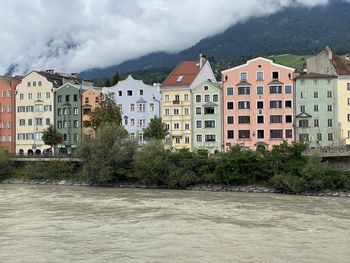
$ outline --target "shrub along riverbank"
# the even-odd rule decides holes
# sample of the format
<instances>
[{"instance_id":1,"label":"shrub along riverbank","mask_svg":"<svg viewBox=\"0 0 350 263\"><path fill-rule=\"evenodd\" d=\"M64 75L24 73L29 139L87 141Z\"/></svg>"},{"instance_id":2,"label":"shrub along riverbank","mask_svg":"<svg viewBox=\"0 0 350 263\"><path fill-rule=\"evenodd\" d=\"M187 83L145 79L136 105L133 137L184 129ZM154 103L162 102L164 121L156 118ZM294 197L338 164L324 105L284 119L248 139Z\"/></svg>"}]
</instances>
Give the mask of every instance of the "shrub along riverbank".
<instances>
[{"instance_id":1,"label":"shrub along riverbank","mask_svg":"<svg viewBox=\"0 0 350 263\"><path fill-rule=\"evenodd\" d=\"M92 185L113 185L121 183L134 184L163 188L188 189L200 185L220 185L224 188L235 186L243 186L252 185L274 189L278 191L290 193L313 192L328 190L337 191L350 191L350 172L331 169L316 156L306 156L302 154L308 145L297 142L291 145L284 143L275 147L270 151L254 151L245 149L237 145L232 147L228 152L213 156L202 150L191 152L185 149L175 152L165 151L161 141L151 141L139 150L136 142L130 139L123 128L111 125L107 125L98 130L96 137L83 140L76 154L83 160L81 168L74 163L57 161L49 162L36 162L17 169L11 166L9 155L4 151L0 150L0 181L9 178L16 178L25 180L52 181L68 180L75 182L83 182Z\"/></svg>"}]
</instances>

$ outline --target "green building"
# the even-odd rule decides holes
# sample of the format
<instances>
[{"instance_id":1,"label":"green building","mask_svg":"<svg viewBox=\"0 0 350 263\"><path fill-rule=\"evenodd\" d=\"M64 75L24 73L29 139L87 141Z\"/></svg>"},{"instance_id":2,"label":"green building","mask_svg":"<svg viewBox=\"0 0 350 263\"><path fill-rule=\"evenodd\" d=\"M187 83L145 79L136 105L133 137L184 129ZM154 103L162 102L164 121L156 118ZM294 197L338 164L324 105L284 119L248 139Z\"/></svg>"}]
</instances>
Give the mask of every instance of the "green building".
<instances>
[{"instance_id":1,"label":"green building","mask_svg":"<svg viewBox=\"0 0 350 263\"><path fill-rule=\"evenodd\" d=\"M295 92L296 100L295 98L296 105L295 109L296 113L296 119L295 123L296 127L296 140L304 141L309 143L311 148L314 148L328 146L334 146L334 147L342 145L342 136L338 121L337 88L337 76L327 75L315 73L307 73L296 78Z\"/></svg>"},{"instance_id":2,"label":"green building","mask_svg":"<svg viewBox=\"0 0 350 263\"><path fill-rule=\"evenodd\" d=\"M77 145L81 138L82 128L82 106L81 97L83 90L80 86L75 85L67 83L58 88L55 93L55 122L56 128L63 136L63 143L57 146L56 152L61 153L59 154L71 153Z\"/></svg>"},{"instance_id":3,"label":"green building","mask_svg":"<svg viewBox=\"0 0 350 263\"><path fill-rule=\"evenodd\" d=\"M221 91L221 85L207 80L192 90L192 110L191 108L192 115L192 150L201 149L207 149L211 154L223 151L222 150L222 121L221 102L222 98Z\"/></svg>"}]
</instances>

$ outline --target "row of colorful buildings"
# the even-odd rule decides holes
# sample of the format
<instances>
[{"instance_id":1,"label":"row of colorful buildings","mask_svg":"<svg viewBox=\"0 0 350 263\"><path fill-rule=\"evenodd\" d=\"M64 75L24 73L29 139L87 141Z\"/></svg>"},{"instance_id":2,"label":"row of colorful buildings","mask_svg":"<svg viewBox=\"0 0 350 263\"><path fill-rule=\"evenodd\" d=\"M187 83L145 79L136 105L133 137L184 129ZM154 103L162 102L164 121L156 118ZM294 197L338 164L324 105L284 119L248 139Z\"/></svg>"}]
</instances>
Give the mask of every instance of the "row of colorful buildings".
<instances>
[{"instance_id":1,"label":"row of colorful buildings","mask_svg":"<svg viewBox=\"0 0 350 263\"><path fill-rule=\"evenodd\" d=\"M73 74L56 73L52 71L34 71L21 78L0 77L0 145L8 148L10 152L20 154L42 154L47 148L41 138L43 130L52 124L63 134L64 142L57 146L61 152L70 151L76 147L83 134L92 134L92 130L89 126L89 114L100 104L101 94L109 93L113 95L122 111L122 124L129 133L130 137L137 139L141 145L145 143L143 131L154 116L161 116L169 131L166 147L172 149L188 148L192 150L206 148L212 153L224 151L235 143L254 149L260 147L269 148L285 140L289 142L300 140L309 142L311 147L336 146L350 144L350 56L336 56L328 47L319 54L306 60L306 70L299 72L292 68L277 64L271 60L261 57L253 59L242 65L222 71L222 80L218 83L208 60L201 54L198 61L183 61L172 71L162 84L147 85L131 76L110 88L94 88L92 83Z\"/></svg>"}]
</instances>

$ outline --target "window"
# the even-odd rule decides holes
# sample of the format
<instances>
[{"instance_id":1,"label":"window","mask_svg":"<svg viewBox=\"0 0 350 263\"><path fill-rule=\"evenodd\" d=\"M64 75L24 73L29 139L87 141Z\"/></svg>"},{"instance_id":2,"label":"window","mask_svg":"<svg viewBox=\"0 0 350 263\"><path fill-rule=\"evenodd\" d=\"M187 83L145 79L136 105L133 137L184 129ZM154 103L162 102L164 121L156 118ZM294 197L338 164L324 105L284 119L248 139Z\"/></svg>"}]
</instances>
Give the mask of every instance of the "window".
<instances>
[{"instance_id":1,"label":"window","mask_svg":"<svg viewBox=\"0 0 350 263\"><path fill-rule=\"evenodd\" d=\"M167 108L165 110L165 115L170 115L170 110L171 109Z\"/></svg>"},{"instance_id":2,"label":"window","mask_svg":"<svg viewBox=\"0 0 350 263\"><path fill-rule=\"evenodd\" d=\"M185 124L185 130L189 130L190 128L190 124L186 123Z\"/></svg>"},{"instance_id":3,"label":"window","mask_svg":"<svg viewBox=\"0 0 350 263\"><path fill-rule=\"evenodd\" d=\"M240 130L238 131L239 135L239 139L250 139L250 130Z\"/></svg>"},{"instance_id":4,"label":"window","mask_svg":"<svg viewBox=\"0 0 350 263\"><path fill-rule=\"evenodd\" d=\"M45 120L45 124L48 125L50 125L50 118L46 118Z\"/></svg>"},{"instance_id":5,"label":"window","mask_svg":"<svg viewBox=\"0 0 350 263\"><path fill-rule=\"evenodd\" d=\"M250 116L238 116L238 123L241 124L250 124Z\"/></svg>"},{"instance_id":6,"label":"window","mask_svg":"<svg viewBox=\"0 0 350 263\"><path fill-rule=\"evenodd\" d=\"M350 98L347 98L347 105L350 105Z\"/></svg>"},{"instance_id":7,"label":"window","mask_svg":"<svg viewBox=\"0 0 350 263\"><path fill-rule=\"evenodd\" d=\"M292 101L288 100L286 100L285 103L285 108L292 108Z\"/></svg>"},{"instance_id":8,"label":"window","mask_svg":"<svg viewBox=\"0 0 350 263\"><path fill-rule=\"evenodd\" d=\"M143 141L144 139L144 134L141 132L139 132L138 135L138 139L139 141Z\"/></svg>"},{"instance_id":9,"label":"window","mask_svg":"<svg viewBox=\"0 0 350 263\"><path fill-rule=\"evenodd\" d=\"M301 105L300 108L300 110L302 113L305 112L305 105Z\"/></svg>"},{"instance_id":10,"label":"window","mask_svg":"<svg viewBox=\"0 0 350 263\"><path fill-rule=\"evenodd\" d=\"M332 110L333 112L333 108L332 105L327 105L327 111L331 112Z\"/></svg>"},{"instance_id":11,"label":"window","mask_svg":"<svg viewBox=\"0 0 350 263\"><path fill-rule=\"evenodd\" d=\"M209 87L206 85L202 88L204 88L204 91L208 91Z\"/></svg>"},{"instance_id":12,"label":"window","mask_svg":"<svg viewBox=\"0 0 350 263\"><path fill-rule=\"evenodd\" d=\"M286 129L285 132L285 138L293 138L293 130L291 129Z\"/></svg>"},{"instance_id":13,"label":"window","mask_svg":"<svg viewBox=\"0 0 350 263\"><path fill-rule=\"evenodd\" d=\"M196 114L199 115L201 114L201 107L196 107Z\"/></svg>"},{"instance_id":14,"label":"window","mask_svg":"<svg viewBox=\"0 0 350 263\"><path fill-rule=\"evenodd\" d=\"M132 103L130 105L130 112L134 112L135 110L135 105L136 104Z\"/></svg>"},{"instance_id":15,"label":"window","mask_svg":"<svg viewBox=\"0 0 350 263\"><path fill-rule=\"evenodd\" d=\"M263 109L264 107L264 102L262 101L258 101L257 104L257 109Z\"/></svg>"},{"instance_id":16,"label":"window","mask_svg":"<svg viewBox=\"0 0 350 263\"><path fill-rule=\"evenodd\" d=\"M257 89L257 93L258 95L262 95L263 93L263 88L264 90L263 86L258 86Z\"/></svg>"},{"instance_id":17,"label":"window","mask_svg":"<svg viewBox=\"0 0 350 263\"><path fill-rule=\"evenodd\" d=\"M306 93L305 92L301 92L300 95L301 100L302 99L306 98Z\"/></svg>"},{"instance_id":18,"label":"window","mask_svg":"<svg viewBox=\"0 0 350 263\"><path fill-rule=\"evenodd\" d=\"M215 94L213 96L213 102L218 102L218 96L219 95Z\"/></svg>"},{"instance_id":19,"label":"window","mask_svg":"<svg viewBox=\"0 0 350 263\"><path fill-rule=\"evenodd\" d=\"M270 101L270 108L282 108L282 101L281 100L278 100L274 101Z\"/></svg>"},{"instance_id":20,"label":"window","mask_svg":"<svg viewBox=\"0 0 350 263\"><path fill-rule=\"evenodd\" d=\"M165 124L167 132L169 129L170 131L170 125L171 124L167 123Z\"/></svg>"},{"instance_id":21,"label":"window","mask_svg":"<svg viewBox=\"0 0 350 263\"><path fill-rule=\"evenodd\" d=\"M299 134L299 140L302 141L306 142L309 141L309 134Z\"/></svg>"},{"instance_id":22,"label":"window","mask_svg":"<svg viewBox=\"0 0 350 263\"><path fill-rule=\"evenodd\" d=\"M69 102L70 100L70 95L65 95L65 102Z\"/></svg>"},{"instance_id":23,"label":"window","mask_svg":"<svg viewBox=\"0 0 350 263\"><path fill-rule=\"evenodd\" d=\"M285 118L285 122L288 123L292 123L292 115L286 115Z\"/></svg>"},{"instance_id":24,"label":"window","mask_svg":"<svg viewBox=\"0 0 350 263\"><path fill-rule=\"evenodd\" d=\"M263 72L257 72L256 75L256 80L263 80L264 79L264 75Z\"/></svg>"},{"instance_id":25,"label":"window","mask_svg":"<svg viewBox=\"0 0 350 263\"><path fill-rule=\"evenodd\" d=\"M302 128L309 127L309 121L305 119L301 120L299 120L299 127L304 127Z\"/></svg>"},{"instance_id":26,"label":"window","mask_svg":"<svg viewBox=\"0 0 350 263\"><path fill-rule=\"evenodd\" d=\"M24 94L20 94L20 100L23 100L24 98Z\"/></svg>"},{"instance_id":27,"label":"window","mask_svg":"<svg viewBox=\"0 0 350 263\"><path fill-rule=\"evenodd\" d=\"M178 144L179 144L181 140L180 139L179 137L175 137L175 143Z\"/></svg>"},{"instance_id":28,"label":"window","mask_svg":"<svg viewBox=\"0 0 350 263\"><path fill-rule=\"evenodd\" d=\"M282 123L282 115L271 115L270 118L270 123Z\"/></svg>"},{"instance_id":29,"label":"window","mask_svg":"<svg viewBox=\"0 0 350 263\"><path fill-rule=\"evenodd\" d=\"M240 78L242 81L246 81L247 79L247 73L245 72L241 72L240 74Z\"/></svg>"},{"instance_id":30,"label":"window","mask_svg":"<svg viewBox=\"0 0 350 263\"><path fill-rule=\"evenodd\" d=\"M38 100L41 99L41 93L37 93L37 98Z\"/></svg>"},{"instance_id":31,"label":"window","mask_svg":"<svg viewBox=\"0 0 350 263\"><path fill-rule=\"evenodd\" d=\"M62 102L62 97L63 96L59 95L57 97L57 102ZM89 102L84 102L87 103Z\"/></svg>"},{"instance_id":32,"label":"window","mask_svg":"<svg viewBox=\"0 0 350 263\"><path fill-rule=\"evenodd\" d=\"M142 96L144 95L144 91L142 90L143 89L139 90L139 95Z\"/></svg>"},{"instance_id":33,"label":"window","mask_svg":"<svg viewBox=\"0 0 350 263\"><path fill-rule=\"evenodd\" d=\"M234 139L234 131L232 130L227 130L227 139Z\"/></svg>"},{"instance_id":34,"label":"window","mask_svg":"<svg viewBox=\"0 0 350 263\"><path fill-rule=\"evenodd\" d=\"M74 120L73 125L74 128L79 128L79 121L78 120Z\"/></svg>"},{"instance_id":35,"label":"window","mask_svg":"<svg viewBox=\"0 0 350 263\"><path fill-rule=\"evenodd\" d=\"M189 137L185 137L185 144L189 144L190 142L190 138Z\"/></svg>"},{"instance_id":36,"label":"window","mask_svg":"<svg viewBox=\"0 0 350 263\"><path fill-rule=\"evenodd\" d=\"M122 91L120 89L118 92L118 96L122 96Z\"/></svg>"},{"instance_id":37,"label":"window","mask_svg":"<svg viewBox=\"0 0 350 263\"><path fill-rule=\"evenodd\" d=\"M319 127L319 119L314 119L314 127Z\"/></svg>"},{"instance_id":38,"label":"window","mask_svg":"<svg viewBox=\"0 0 350 263\"><path fill-rule=\"evenodd\" d=\"M238 109L250 109L250 102L248 101L242 101L238 102Z\"/></svg>"},{"instance_id":39,"label":"window","mask_svg":"<svg viewBox=\"0 0 350 263\"><path fill-rule=\"evenodd\" d=\"M145 123L145 119L138 119L138 126L140 127L144 127L146 122Z\"/></svg>"},{"instance_id":40,"label":"window","mask_svg":"<svg viewBox=\"0 0 350 263\"><path fill-rule=\"evenodd\" d=\"M213 120L207 120L205 121L204 122L204 127L207 128L215 128L215 121Z\"/></svg>"},{"instance_id":41,"label":"window","mask_svg":"<svg viewBox=\"0 0 350 263\"><path fill-rule=\"evenodd\" d=\"M154 103L150 103L149 107L150 105L150 112L154 112L155 111L155 107Z\"/></svg>"},{"instance_id":42,"label":"window","mask_svg":"<svg viewBox=\"0 0 350 263\"><path fill-rule=\"evenodd\" d=\"M227 116L227 124L234 124L234 117L232 116Z\"/></svg>"},{"instance_id":43,"label":"window","mask_svg":"<svg viewBox=\"0 0 350 263\"><path fill-rule=\"evenodd\" d=\"M319 94L316 90L314 93L314 98L318 98L319 96Z\"/></svg>"},{"instance_id":44,"label":"window","mask_svg":"<svg viewBox=\"0 0 350 263\"><path fill-rule=\"evenodd\" d=\"M86 97L85 99L85 103L88 104L89 102L89 97Z\"/></svg>"},{"instance_id":45,"label":"window","mask_svg":"<svg viewBox=\"0 0 350 263\"><path fill-rule=\"evenodd\" d=\"M227 87L227 95L229 96L233 95L233 87Z\"/></svg>"},{"instance_id":46,"label":"window","mask_svg":"<svg viewBox=\"0 0 350 263\"><path fill-rule=\"evenodd\" d=\"M140 103L139 102L138 107L139 112L145 112L145 107L146 109L145 104L146 103Z\"/></svg>"},{"instance_id":47,"label":"window","mask_svg":"<svg viewBox=\"0 0 350 263\"><path fill-rule=\"evenodd\" d=\"M205 95L205 102L210 102L210 95Z\"/></svg>"},{"instance_id":48,"label":"window","mask_svg":"<svg viewBox=\"0 0 350 263\"><path fill-rule=\"evenodd\" d=\"M319 105L314 105L314 112L318 112L319 110Z\"/></svg>"},{"instance_id":49,"label":"window","mask_svg":"<svg viewBox=\"0 0 350 263\"><path fill-rule=\"evenodd\" d=\"M282 92L282 86L270 86L270 94L281 94Z\"/></svg>"},{"instance_id":50,"label":"window","mask_svg":"<svg viewBox=\"0 0 350 263\"><path fill-rule=\"evenodd\" d=\"M202 128L202 121L196 121L196 128Z\"/></svg>"},{"instance_id":51,"label":"window","mask_svg":"<svg viewBox=\"0 0 350 263\"><path fill-rule=\"evenodd\" d=\"M327 91L327 98L332 98L332 91Z\"/></svg>"},{"instance_id":52,"label":"window","mask_svg":"<svg viewBox=\"0 0 350 263\"><path fill-rule=\"evenodd\" d=\"M234 108L233 103L234 102L227 102L227 109L230 110Z\"/></svg>"},{"instance_id":53,"label":"window","mask_svg":"<svg viewBox=\"0 0 350 263\"><path fill-rule=\"evenodd\" d=\"M43 112L43 105L42 104L39 104L35 105L35 112Z\"/></svg>"},{"instance_id":54,"label":"window","mask_svg":"<svg viewBox=\"0 0 350 263\"><path fill-rule=\"evenodd\" d=\"M52 105L44 105L44 112L52 112Z\"/></svg>"},{"instance_id":55,"label":"window","mask_svg":"<svg viewBox=\"0 0 350 263\"><path fill-rule=\"evenodd\" d=\"M318 80L314 80L314 84L317 85L318 85Z\"/></svg>"},{"instance_id":56,"label":"window","mask_svg":"<svg viewBox=\"0 0 350 263\"><path fill-rule=\"evenodd\" d=\"M169 95L165 95L164 98L164 99L167 103L169 100Z\"/></svg>"},{"instance_id":57,"label":"window","mask_svg":"<svg viewBox=\"0 0 350 263\"><path fill-rule=\"evenodd\" d=\"M185 115L189 115L189 108L185 108L184 111Z\"/></svg>"},{"instance_id":58,"label":"window","mask_svg":"<svg viewBox=\"0 0 350 263\"><path fill-rule=\"evenodd\" d=\"M46 92L46 98L50 98L50 92Z\"/></svg>"},{"instance_id":59,"label":"window","mask_svg":"<svg viewBox=\"0 0 350 263\"><path fill-rule=\"evenodd\" d=\"M350 83L347 83L347 90L350 91Z\"/></svg>"},{"instance_id":60,"label":"window","mask_svg":"<svg viewBox=\"0 0 350 263\"><path fill-rule=\"evenodd\" d=\"M41 118L35 118L35 125L38 126L42 126L43 122L43 119Z\"/></svg>"},{"instance_id":61,"label":"window","mask_svg":"<svg viewBox=\"0 0 350 263\"><path fill-rule=\"evenodd\" d=\"M5 98L6 96L6 92L4 91L2 91L2 98Z\"/></svg>"},{"instance_id":62,"label":"window","mask_svg":"<svg viewBox=\"0 0 350 263\"><path fill-rule=\"evenodd\" d=\"M174 109L173 112L174 115L179 115L179 109Z\"/></svg>"},{"instance_id":63,"label":"window","mask_svg":"<svg viewBox=\"0 0 350 263\"><path fill-rule=\"evenodd\" d=\"M317 141L322 141L322 133L317 133Z\"/></svg>"},{"instance_id":64,"label":"window","mask_svg":"<svg viewBox=\"0 0 350 263\"><path fill-rule=\"evenodd\" d=\"M250 87L238 87L238 95L249 95L250 93Z\"/></svg>"},{"instance_id":65,"label":"window","mask_svg":"<svg viewBox=\"0 0 350 263\"><path fill-rule=\"evenodd\" d=\"M196 135L196 141L198 142L202 142L202 135L198 135L200 134Z\"/></svg>"},{"instance_id":66,"label":"window","mask_svg":"<svg viewBox=\"0 0 350 263\"><path fill-rule=\"evenodd\" d=\"M132 90L127 90L127 96L132 96Z\"/></svg>"},{"instance_id":67,"label":"window","mask_svg":"<svg viewBox=\"0 0 350 263\"><path fill-rule=\"evenodd\" d=\"M177 129L179 129L179 123L174 123L174 127L175 131Z\"/></svg>"},{"instance_id":68,"label":"window","mask_svg":"<svg viewBox=\"0 0 350 263\"><path fill-rule=\"evenodd\" d=\"M283 130L281 129L278 129L274 130L270 130L270 138L273 139L279 139L283 138Z\"/></svg>"},{"instance_id":69,"label":"window","mask_svg":"<svg viewBox=\"0 0 350 263\"><path fill-rule=\"evenodd\" d=\"M216 136L214 135L205 135L205 142L215 142L216 140Z\"/></svg>"},{"instance_id":70,"label":"window","mask_svg":"<svg viewBox=\"0 0 350 263\"><path fill-rule=\"evenodd\" d=\"M275 71L273 72L272 73L272 79L279 79L279 72Z\"/></svg>"},{"instance_id":71,"label":"window","mask_svg":"<svg viewBox=\"0 0 350 263\"><path fill-rule=\"evenodd\" d=\"M263 124L264 122L264 116L257 116L257 123L259 124Z\"/></svg>"},{"instance_id":72,"label":"window","mask_svg":"<svg viewBox=\"0 0 350 263\"><path fill-rule=\"evenodd\" d=\"M327 121L327 125L328 127L332 127L333 126L332 123L332 119L328 119Z\"/></svg>"},{"instance_id":73,"label":"window","mask_svg":"<svg viewBox=\"0 0 350 263\"><path fill-rule=\"evenodd\" d=\"M32 98L32 93L28 93L28 99L31 100Z\"/></svg>"},{"instance_id":74,"label":"window","mask_svg":"<svg viewBox=\"0 0 350 263\"><path fill-rule=\"evenodd\" d=\"M285 93L287 94L291 94L292 92L292 86L288 85L286 85L285 88Z\"/></svg>"},{"instance_id":75,"label":"window","mask_svg":"<svg viewBox=\"0 0 350 263\"><path fill-rule=\"evenodd\" d=\"M36 87L36 81L33 81L33 87Z\"/></svg>"},{"instance_id":76,"label":"window","mask_svg":"<svg viewBox=\"0 0 350 263\"><path fill-rule=\"evenodd\" d=\"M73 115L75 115L75 116L79 115L79 109L76 107L74 107L73 111Z\"/></svg>"},{"instance_id":77,"label":"window","mask_svg":"<svg viewBox=\"0 0 350 263\"><path fill-rule=\"evenodd\" d=\"M31 87L31 82L27 82L27 87Z\"/></svg>"},{"instance_id":78,"label":"window","mask_svg":"<svg viewBox=\"0 0 350 263\"><path fill-rule=\"evenodd\" d=\"M25 108L26 110L25 106L17 106L17 112L25 112Z\"/></svg>"},{"instance_id":79,"label":"window","mask_svg":"<svg viewBox=\"0 0 350 263\"><path fill-rule=\"evenodd\" d=\"M57 110L57 114L58 116L62 116L62 109L60 108L58 109Z\"/></svg>"},{"instance_id":80,"label":"window","mask_svg":"<svg viewBox=\"0 0 350 263\"><path fill-rule=\"evenodd\" d=\"M91 108L84 108L83 111L83 115L89 115L91 112Z\"/></svg>"},{"instance_id":81,"label":"window","mask_svg":"<svg viewBox=\"0 0 350 263\"><path fill-rule=\"evenodd\" d=\"M257 130L257 138L262 139L264 138L264 130Z\"/></svg>"},{"instance_id":82,"label":"window","mask_svg":"<svg viewBox=\"0 0 350 263\"><path fill-rule=\"evenodd\" d=\"M25 119L20 119L19 122L19 126L25 126ZM4 128L4 127L3 126L3 128Z\"/></svg>"},{"instance_id":83,"label":"window","mask_svg":"<svg viewBox=\"0 0 350 263\"><path fill-rule=\"evenodd\" d=\"M130 126L135 126L135 120L136 119L132 118L130 120Z\"/></svg>"},{"instance_id":84,"label":"window","mask_svg":"<svg viewBox=\"0 0 350 263\"><path fill-rule=\"evenodd\" d=\"M40 81L38 81L38 85L39 87L42 86L42 82Z\"/></svg>"},{"instance_id":85,"label":"window","mask_svg":"<svg viewBox=\"0 0 350 263\"><path fill-rule=\"evenodd\" d=\"M350 114L347 114L347 121L350 122Z\"/></svg>"},{"instance_id":86,"label":"window","mask_svg":"<svg viewBox=\"0 0 350 263\"><path fill-rule=\"evenodd\" d=\"M177 78L176 82L181 82L183 79L184 77L185 76L181 75Z\"/></svg>"},{"instance_id":87,"label":"window","mask_svg":"<svg viewBox=\"0 0 350 263\"><path fill-rule=\"evenodd\" d=\"M178 102L180 101L180 95L175 95L175 101Z\"/></svg>"},{"instance_id":88,"label":"window","mask_svg":"<svg viewBox=\"0 0 350 263\"><path fill-rule=\"evenodd\" d=\"M214 107L205 107L204 110L204 114L208 115L209 114L215 114L215 112Z\"/></svg>"},{"instance_id":89,"label":"window","mask_svg":"<svg viewBox=\"0 0 350 263\"><path fill-rule=\"evenodd\" d=\"M187 101L188 101L188 94L185 94L184 96L184 100Z\"/></svg>"},{"instance_id":90,"label":"window","mask_svg":"<svg viewBox=\"0 0 350 263\"><path fill-rule=\"evenodd\" d=\"M75 142L79 141L79 135L77 134L72 135L75 137L73 137Z\"/></svg>"},{"instance_id":91,"label":"window","mask_svg":"<svg viewBox=\"0 0 350 263\"><path fill-rule=\"evenodd\" d=\"M57 123L58 129L62 129L62 121L58 121Z\"/></svg>"},{"instance_id":92,"label":"window","mask_svg":"<svg viewBox=\"0 0 350 263\"><path fill-rule=\"evenodd\" d=\"M199 103L201 102L201 95L196 95L196 102Z\"/></svg>"},{"instance_id":93,"label":"window","mask_svg":"<svg viewBox=\"0 0 350 263\"><path fill-rule=\"evenodd\" d=\"M333 141L333 133L328 133L328 141Z\"/></svg>"},{"instance_id":94,"label":"window","mask_svg":"<svg viewBox=\"0 0 350 263\"><path fill-rule=\"evenodd\" d=\"M12 105L8 105L7 111L10 112L12 112Z\"/></svg>"}]
</instances>

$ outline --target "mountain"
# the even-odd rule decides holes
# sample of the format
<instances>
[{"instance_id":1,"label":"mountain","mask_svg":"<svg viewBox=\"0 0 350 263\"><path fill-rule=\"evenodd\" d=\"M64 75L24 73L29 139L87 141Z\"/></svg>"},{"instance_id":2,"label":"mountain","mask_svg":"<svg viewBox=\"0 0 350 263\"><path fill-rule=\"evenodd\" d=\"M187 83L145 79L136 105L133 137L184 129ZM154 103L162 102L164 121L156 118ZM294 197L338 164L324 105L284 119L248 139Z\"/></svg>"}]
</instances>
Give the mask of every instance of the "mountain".
<instances>
[{"instance_id":1,"label":"mountain","mask_svg":"<svg viewBox=\"0 0 350 263\"><path fill-rule=\"evenodd\" d=\"M232 66L244 59L259 56L290 53L298 55L314 54L322 50L325 46L329 46L337 53L342 54L350 51L350 4L336 0L327 5L310 8L296 6L287 8L279 12L266 17L258 18L253 18L235 25L231 27L224 32L215 36L203 39L195 45L183 51L176 54L170 54L162 52L154 53L110 67L103 69L93 69L82 72L81 76L89 79L106 77L116 72L122 73L140 70L168 67L176 65L179 61L187 59L196 59L200 53L205 54L210 60L219 61L232 61L226 65Z\"/></svg>"}]
</instances>

